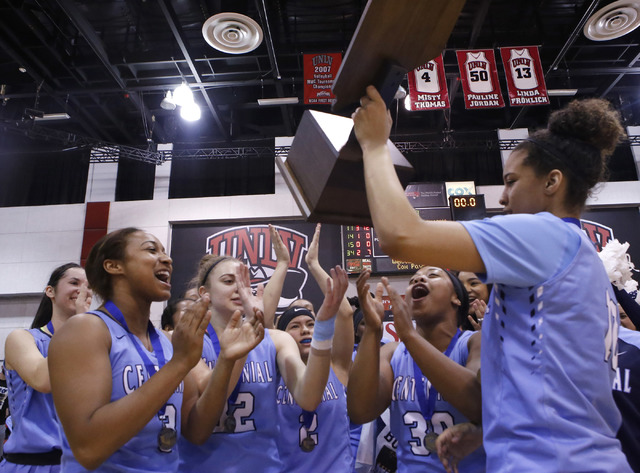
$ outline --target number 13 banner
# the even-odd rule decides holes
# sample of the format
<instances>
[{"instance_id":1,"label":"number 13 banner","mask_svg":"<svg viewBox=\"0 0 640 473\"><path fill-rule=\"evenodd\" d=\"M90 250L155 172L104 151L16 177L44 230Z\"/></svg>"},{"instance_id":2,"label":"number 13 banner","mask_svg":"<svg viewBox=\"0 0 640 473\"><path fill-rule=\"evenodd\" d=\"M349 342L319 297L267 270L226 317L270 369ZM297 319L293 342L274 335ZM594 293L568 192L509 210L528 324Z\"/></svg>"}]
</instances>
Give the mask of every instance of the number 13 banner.
<instances>
[{"instance_id":1,"label":"number 13 banner","mask_svg":"<svg viewBox=\"0 0 640 473\"><path fill-rule=\"evenodd\" d=\"M465 109L473 109L502 108L505 104L501 92L496 66L496 60L492 49L484 50L460 50L456 51L465 101Z\"/></svg>"},{"instance_id":2,"label":"number 13 banner","mask_svg":"<svg viewBox=\"0 0 640 473\"><path fill-rule=\"evenodd\" d=\"M523 47L510 47L500 48L500 51L507 81L510 104L512 106L539 105L545 105L549 104L549 100L543 74L541 63L537 46L527 46Z\"/></svg>"},{"instance_id":3,"label":"number 13 banner","mask_svg":"<svg viewBox=\"0 0 640 473\"><path fill-rule=\"evenodd\" d=\"M421 110L450 109L450 105L442 55L440 55L427 63L415 69L408 74L408 82L410 102L410 110L414 111Z\"/></svg>"}]
</instances>

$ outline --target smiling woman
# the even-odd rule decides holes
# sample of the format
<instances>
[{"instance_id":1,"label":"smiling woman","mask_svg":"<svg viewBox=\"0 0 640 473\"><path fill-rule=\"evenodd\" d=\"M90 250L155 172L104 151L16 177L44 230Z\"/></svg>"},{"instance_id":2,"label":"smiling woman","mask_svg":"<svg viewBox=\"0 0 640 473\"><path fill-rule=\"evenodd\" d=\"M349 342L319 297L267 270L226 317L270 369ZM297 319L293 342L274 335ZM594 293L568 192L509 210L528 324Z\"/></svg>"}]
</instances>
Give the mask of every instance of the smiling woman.
<instances>
[{"instance_id":1,"label":"smiling woman","mask_svg":"<svg viewBox=\"0 0 640 473\"><path fill-rule=\"evenodd\" d=\"M59 427L55 415L47 362L47 357L51 338L55 331L61 328L71 317L88 309L91 302L91 292L88 287L85 271L77 263L68 263L57 268L52 272L30 330L16 330L7 337L5 348L6 358L4 367L7 379L8 396L11 407L12 428L10 437L4 446L4 458L0 464L0 469L4 472L25 471L26 465L30 465L30 472L54 473L60 470L61 445L58 436Z\"/></svg>"},{"instance_id":2,"label":"smiling woman","mask_svg":"<svg viewBox=\"0 0 640 473\"><path fill-rule=\"evenodd\" d=\"M179 434L195 439L212 429L219 415L226 393L221 387L226 383L236 356L243 356L261 337L262 326L248 327L237 317L231 319L221 335L222 340L240 331L243 335L225 343L227 357L217 366L201 394L189 373L200 358L203 337L208 321L207 307L210 300L205 296L188 307L176 325L171 342L149 320L151 302L169 299L172 262L157 237L136 228L127 228L105 235L92 248L86 263L88 281L104 302L99 310L83 314L57 332L51 343L49 361L53 399L64 431L62 442L62 464L65 472L92 471L176 471L178 463L176 443Z\"/></svg>"}]
</instances>

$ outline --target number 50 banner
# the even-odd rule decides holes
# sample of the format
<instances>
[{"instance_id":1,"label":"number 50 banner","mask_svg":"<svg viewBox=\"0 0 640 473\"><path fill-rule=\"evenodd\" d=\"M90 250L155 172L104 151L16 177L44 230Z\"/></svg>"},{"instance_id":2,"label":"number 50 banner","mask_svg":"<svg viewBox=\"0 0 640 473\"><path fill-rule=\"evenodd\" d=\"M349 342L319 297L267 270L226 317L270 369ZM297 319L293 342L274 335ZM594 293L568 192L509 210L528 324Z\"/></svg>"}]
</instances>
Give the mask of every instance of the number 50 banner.
<instances>
[{"instance_id":1,"label":"number 50 banner","mask_svg":"<svg viewBox=\"0 0 640 473\"><path fill-rule=\"evenodd\" d=\"M466 109L502 108L505 104L500 89L494 53L492 49L484 50L462 50L456 51L463 89Z\"/></svg>"},{"instance_id":2,"label":"number 50 banner","mask_svg":"<svg viewBox=\"0 0 640 473\"><path fill-rule=\"evenodd\" d=\"M414 111L423 110L449 109L450 105L442 55L441 55L408 73L408 82L410 102L410 110Z\"/></svg>"}]
</instances>

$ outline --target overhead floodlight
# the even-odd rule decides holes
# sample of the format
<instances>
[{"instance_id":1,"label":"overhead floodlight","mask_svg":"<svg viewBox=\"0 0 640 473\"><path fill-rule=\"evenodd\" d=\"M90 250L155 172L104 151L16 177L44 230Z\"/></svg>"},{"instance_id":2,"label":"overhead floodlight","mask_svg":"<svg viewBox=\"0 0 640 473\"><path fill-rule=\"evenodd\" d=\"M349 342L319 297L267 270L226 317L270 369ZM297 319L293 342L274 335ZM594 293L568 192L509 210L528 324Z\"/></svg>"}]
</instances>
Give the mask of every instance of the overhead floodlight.
<instances>
[{"instance_id":1,"label":"overhead floodlight","mask_svg":"<svg viewBox=\"0 0 640 473\"><path fill-rule=\"evenodd\" d=\"M201 112L200 108L196 103L192 101L192 102L186 104L181 107L180 115L184 120L189 121L198 121L201 117Z\"/></svg>"},{"instance_id":2,"label":"overhead floodlight","mask_svg":"<svg viewBox=\"0 0 640 473\"><path fill-rule=\"evenodd\" d=\"M173 101L176 105L183 106L194 101L192 92L188 85L184 82L174 90L173 95Z\"/></svg>"},{"instance_id":3,"label":"overhead floodlight","mask_svg":"<svg viewBox=\"0 0 640 473\"><path fill-rule=\"evenodd\" d=\"M161 108L165 110L175 110L176 108L176 104L174 101L172 92L169 89L160 104Z\"/></svg>"},{"instance_id":4,"label":"overhead floodlight","mask_svg":"<svg viewBox=\"0 0 640 473\"><path fill-rule=\"evenodd\" d=\"M257 101L260 106L272 106L292 104L297 104L299 101L298 97L282 97L278 98L266 98L258 99Z\"/></svg>"}]
</instances>

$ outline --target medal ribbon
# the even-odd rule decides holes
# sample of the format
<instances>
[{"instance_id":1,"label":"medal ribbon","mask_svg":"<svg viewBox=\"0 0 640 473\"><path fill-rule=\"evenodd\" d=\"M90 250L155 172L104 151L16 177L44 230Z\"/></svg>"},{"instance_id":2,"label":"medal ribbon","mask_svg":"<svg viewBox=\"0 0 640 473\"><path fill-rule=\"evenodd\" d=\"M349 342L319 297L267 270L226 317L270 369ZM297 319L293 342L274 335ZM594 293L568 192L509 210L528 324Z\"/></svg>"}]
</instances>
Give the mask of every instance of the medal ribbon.
<instances>
[{"instance_id":1,"label":"medal ribbon","mask_svg":"<svg viewBox=\"0 0 640 473\"><path fill-rule=\"evenodd\" d=\"M220 343L217 334L210 323L207 327L207 333L211 339L216 356L216 361L221 351ZM235 404L237 397L239 393L240 385L240 379L239 379L232 393L229 398L230 404Z\"/></svg>"},{"instance_id":2,"label":"medal ribbon","mask_svg":"<svg viewBox=\"0 0 640 473\"><path fill-rule=\"evenodd\" d=\"M150 377L158 371L165 363L164 353L162 347L159 336L152 323L148 320L148 326L147 330L153 351L156 355L158 360L158 365L157 369L141 345L141 342L132 334L120 309L111 301L107 301L104 306L112 317L124 328L142 360ZM157 412L161 418L165 415L166 404Z\"/></svg>"},{"instance_id":3,"label":"medal ribbon","mask_svg":"<svg viewBox=\"0 0 640 473\"><path fill-rule=\"evenodd\" d=\"M419 367L415 361L413 361L414 374L417 396L419 405L425 419L427 420L431 419L435 408L435 404L438 394L436 389L431 385L429 389L428 399L425 398L426 390L422 378L422 373ZM444 354L448 358L458 339L462 332L458 329L449 344Z\"/></svg>"},{"instance_id":4,"label":"medal ribbon","mask_svg":"<svg viewBox=\"0 0 640 473\"><path fill-rule=\"evenodd\" d=\"M579 219L568 217L564 217L566 218L562 218L562 220L568 223L571 223L576 225L580 228L581 228L581 224Z\"/></svg>"},{"instance_id":5,"label":"medal ribbon","mask_svg":"<svg viewBox=\"0 0 640 473\"><path fill-rule=\"evenodd\" d=\"M52 336L54 333L54 328L52 322L53 321L49 321L46 326Z\"/></svg>"}]
</instances>

